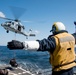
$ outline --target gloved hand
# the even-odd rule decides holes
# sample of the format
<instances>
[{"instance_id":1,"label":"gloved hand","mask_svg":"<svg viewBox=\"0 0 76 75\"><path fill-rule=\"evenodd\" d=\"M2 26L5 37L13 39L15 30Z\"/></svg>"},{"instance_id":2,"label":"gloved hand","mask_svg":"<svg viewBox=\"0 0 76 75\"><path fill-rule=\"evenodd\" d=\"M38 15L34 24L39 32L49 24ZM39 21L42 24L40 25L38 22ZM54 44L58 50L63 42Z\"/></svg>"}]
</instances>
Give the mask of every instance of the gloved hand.
<instances>
[{"instance_id":1,"label":"gloved hand","mask_svg":"<svg viewBox=\"0 0 76 75\"><path fill-rule=\"evenodd\" d=\"M10 49L23 49L24 47L23 42L17 41L18 40L13 40L7 43L7 47Z\"/></svg>"}]
</instances>

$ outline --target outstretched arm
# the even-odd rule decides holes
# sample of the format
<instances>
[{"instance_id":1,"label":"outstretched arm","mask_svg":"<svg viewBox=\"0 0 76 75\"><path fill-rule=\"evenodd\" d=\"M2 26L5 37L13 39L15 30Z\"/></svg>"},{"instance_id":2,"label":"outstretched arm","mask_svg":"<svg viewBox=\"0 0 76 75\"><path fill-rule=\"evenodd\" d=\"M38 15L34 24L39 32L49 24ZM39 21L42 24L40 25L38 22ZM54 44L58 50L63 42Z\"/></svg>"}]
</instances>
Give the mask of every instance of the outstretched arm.
<instances>
[{"instance_id":1,"label":"outstretched arm","mask_svg":"<svg viewBox=\"0 0 76 75\"><path fill-rule=\"evenodd\" d=\"M31 50L38 50L39 46L39 45L38 41L28 41L22 42L15 40L13 40L7 43L7 47L12 50L16 49L20 49Z\"/></svg>"},{"instance_id":2,"label":"outstretched arm","mask_svg":"<svg viewBox=\"0 0 76 75\"><path fill-rule=\"evenodd\" d=\"M48 51L53 52L55 48L56 44L55 43L55 39L53 38L50 38L41 40L31 41L26 41L22 42L15 40L10 41L12 42L8 42L7 47L12 50L15 49L21 49L28 50L41 51Z\"/></svg>"}]
</instances>

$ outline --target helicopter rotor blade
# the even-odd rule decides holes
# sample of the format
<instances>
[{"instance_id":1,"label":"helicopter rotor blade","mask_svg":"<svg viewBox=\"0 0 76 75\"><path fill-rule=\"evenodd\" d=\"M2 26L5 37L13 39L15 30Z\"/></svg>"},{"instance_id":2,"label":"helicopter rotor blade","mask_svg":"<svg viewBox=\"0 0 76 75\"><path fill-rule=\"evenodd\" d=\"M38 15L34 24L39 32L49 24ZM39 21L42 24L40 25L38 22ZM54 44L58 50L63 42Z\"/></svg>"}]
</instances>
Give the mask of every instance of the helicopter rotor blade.
<instances>
[{"instance_id":1,"label":"helicopter rotor blade","mask_svg":"<svg viewBox=\"0 0 76 75\"><path fill-rule=\"evenodd\" d=\"M10 7L10 8L16 20L17 19L18 20L24 13L26 10L27 9L19 7L11 6Z\"/></svg>"},{"instance_id":2,"label":"helicopter rotor blade","mask_svg":"<svg viewBox=\"0 0 76 75\"><path fill-rule=\"evenodd\" d=\"M34 21L29 21L25 20L27 21L20 21L23 22L28 23L32 23Z\"/></svg>"},{"instance_id":3,"label":"helicopter rotor blade","mask_svg":"<svg viewBox=\"0 0 76 75\"><path fill-rule=\"evenodd\" d=\"M31 23L46 23L46 21L33 21L27 20L23 21L23 20L20 22Z\"/></svg>"},{"instance_id":4,"label":"helicopter rotor blade","mask_svg":"<svg viewBox=\"0 0 76 75\"><path fill-rule=\"evenodd\" d=\"M0 17L0 18L8 20L14 20L9 18L4 17Z\"/></svg>"}]
</instances>

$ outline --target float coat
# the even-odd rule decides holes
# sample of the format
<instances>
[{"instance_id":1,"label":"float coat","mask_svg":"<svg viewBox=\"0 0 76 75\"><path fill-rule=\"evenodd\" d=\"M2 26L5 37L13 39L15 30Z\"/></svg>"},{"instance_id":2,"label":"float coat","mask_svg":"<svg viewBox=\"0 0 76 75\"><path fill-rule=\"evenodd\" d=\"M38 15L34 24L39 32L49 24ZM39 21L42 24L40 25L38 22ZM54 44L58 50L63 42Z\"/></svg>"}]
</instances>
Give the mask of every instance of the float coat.
<instances>
[{"instance_id":1,"label":"float coat","mask_svg":"<svg viewBox=\"0 0 76 75\"><path fill-rule=\"evenodd\" d=\"M56 43L56 47L53 53L50 53L51 57L50 58L50 62L52 65L54 71L56 71L65 70L73 67L74 65L75 67L75 61L74 63L75 59L75 54L74 50L75 40L73 36L69 34L64 32L65 33L58 34L52 37L56 38L55 39Z\"/></svg>"}]
</instances>

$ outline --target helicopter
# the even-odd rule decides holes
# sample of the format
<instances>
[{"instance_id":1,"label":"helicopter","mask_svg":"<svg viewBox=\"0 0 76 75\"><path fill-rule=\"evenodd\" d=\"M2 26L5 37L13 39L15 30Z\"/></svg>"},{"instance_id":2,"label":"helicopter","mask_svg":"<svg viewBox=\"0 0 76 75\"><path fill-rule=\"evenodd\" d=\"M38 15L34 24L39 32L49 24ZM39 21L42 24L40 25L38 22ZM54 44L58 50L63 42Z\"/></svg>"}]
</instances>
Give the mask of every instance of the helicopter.
<instances>
[{"instance_id":1,"label":"helicopter","mask_svg":"<svg viewBox=\"0 0 76 75\"><path fill-rule=\"evenodd\" d=\"M1 26L5 29L8 34L9 32L10 31L21 34L25 36L34 36L36 35L32 33L32 28L31 30L30 28L28 33L24 31L25 29L25 28L21 23L19 20L15 20L11 21L6 21L6 22L1 24ZM6 19L8 18L3 18ZM0 18L2 18L1 16Z\"/></svg>"},{"instance_id":2,"label":"helicopter","mask_svg":"<svg viewBox=\"0 0 76 75\"><path fill-rule=\"evenodd\" d=\"M10 19L10 18L2 17L0 16L0 18L5 19L5 20L9 20L1 24L1 25L6 30L7 33L9 33L9 31L15 32L14 33L22 34L22 35L26 36L27 38L28 36L37 36L34 33L32 33L32 29L29 29L29 32L25 32L25 27L21 24L21 21L18 18L22 15L22 13L24 10L22 11L22 8L16 7L16 11L15 10L13 11L14 12L14 17L15 17L15 19ZM17 13L17 12L20 12L20 13ZM21 13L20 10L21 10ZM18 9L18 10L17 10ZM16 13L15 12L16 12Z\"/></svg>"}]
</instances>

